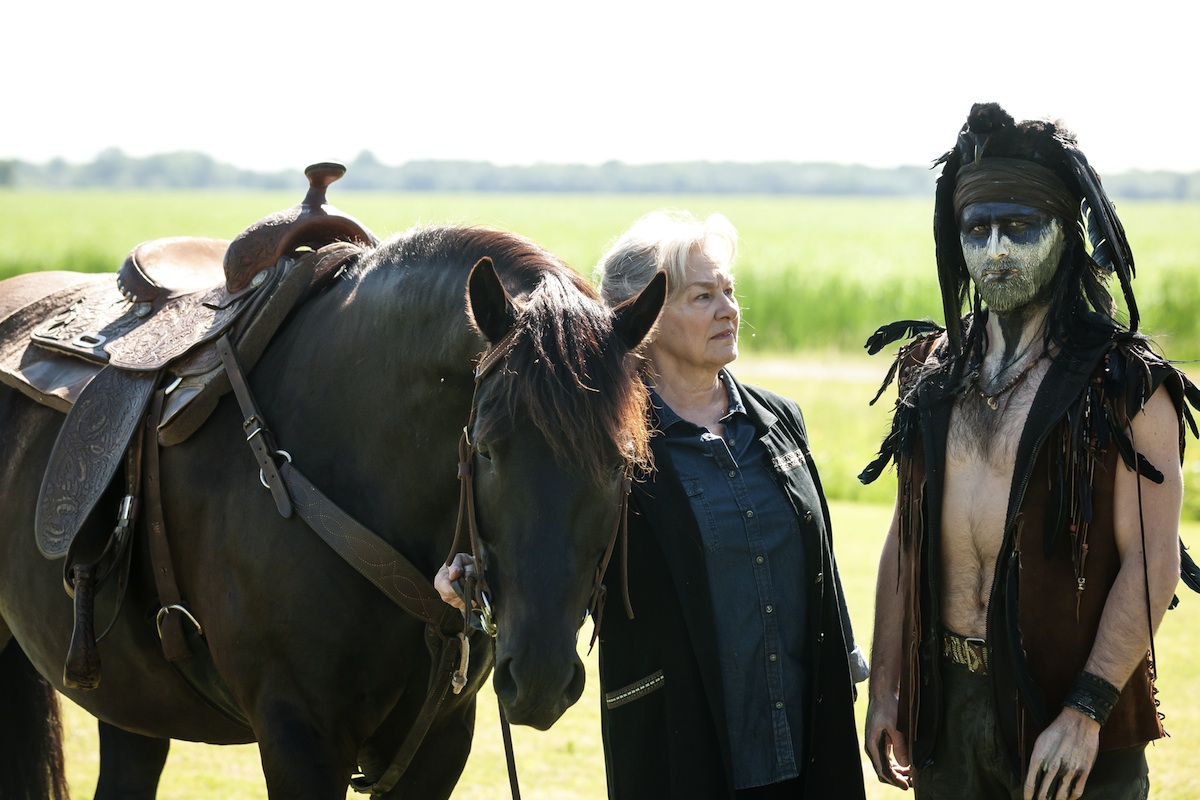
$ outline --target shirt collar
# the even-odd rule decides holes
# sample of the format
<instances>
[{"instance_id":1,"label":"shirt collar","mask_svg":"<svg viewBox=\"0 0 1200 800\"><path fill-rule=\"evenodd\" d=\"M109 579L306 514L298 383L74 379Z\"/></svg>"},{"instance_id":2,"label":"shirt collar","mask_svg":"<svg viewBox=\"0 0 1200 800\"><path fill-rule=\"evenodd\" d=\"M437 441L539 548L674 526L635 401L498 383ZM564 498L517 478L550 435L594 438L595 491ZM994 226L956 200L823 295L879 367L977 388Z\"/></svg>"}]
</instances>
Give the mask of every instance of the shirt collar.
<instances>
[{"instance_id":1,"label":"shirt collar","mask_svg":"<svg viewBox=\"0 0 1200 800\"><path fill-rule=\"evenodd\" d=\"M661 397L654 389L650 387L650 395L653 408L658 417L660 429L665 432L677 424L682 424L693 430L699 426L680 417ZM722 423L736 414L748 416L739 390L735 382L725 369L720 369L718 377L726 388L728 400L728 411L721 419Z\"/></svg>"}]
</instances>

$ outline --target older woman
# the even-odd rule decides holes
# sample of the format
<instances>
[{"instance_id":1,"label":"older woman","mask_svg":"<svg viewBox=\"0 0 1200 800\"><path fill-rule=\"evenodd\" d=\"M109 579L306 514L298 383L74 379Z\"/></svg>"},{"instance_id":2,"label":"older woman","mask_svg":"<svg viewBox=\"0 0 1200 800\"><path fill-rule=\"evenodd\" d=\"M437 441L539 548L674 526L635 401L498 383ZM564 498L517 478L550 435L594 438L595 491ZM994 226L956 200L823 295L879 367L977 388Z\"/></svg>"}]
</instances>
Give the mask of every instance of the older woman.
<instances>
[{"instance_id":1,"label":"older woman","mask_svg":"<svg viewBox=\"0 0 1200 800\"><path fill-rule=\"evenodd\" d=\"M601 631L600 668L604 697L602 713L610 797L725 797L856 798L864 794L853 712L854 682L865 678L865 663L854 642L833 555L830 523L799 406L773 393L740 383L724 368L738 357L739 310L731 271L737 248L737 232L723 216L714 215L701 222L684 213L653 212L637 222L617 240L596 268L602 293L611 306L637 294L660 268L668 272L669 296L647 349L644 378L651 390L655 471L635 483L630 510L629 588L635 620L610 612Z\"/></svg>"},{"instance_id":2,"label":"older woman","mask_svg":"<svg viewBox=\"0 0 1200 800\"><path fill-rule=\"evenodd\" d=\"M739 311L731 272L738 234L725 218L715 214L702 222L681 212L654 212L622 234L596 268L602 295L613 307L639 293L660 269L668 273L669 297L645 352L644 379L651 390L655 470L635 481L629 515L628 587L635 619L613 608L604 618L600 641L603 733L610 797L863 798L864 792L853 712L854 683L866 677L865 661L855 646L832 551L830 523L799 406L777 394L738 383L725 368L738 356ZM458 563L435 581L449 602L456 601L449 581L458 577Z\"/></svg>"}]
</instances>

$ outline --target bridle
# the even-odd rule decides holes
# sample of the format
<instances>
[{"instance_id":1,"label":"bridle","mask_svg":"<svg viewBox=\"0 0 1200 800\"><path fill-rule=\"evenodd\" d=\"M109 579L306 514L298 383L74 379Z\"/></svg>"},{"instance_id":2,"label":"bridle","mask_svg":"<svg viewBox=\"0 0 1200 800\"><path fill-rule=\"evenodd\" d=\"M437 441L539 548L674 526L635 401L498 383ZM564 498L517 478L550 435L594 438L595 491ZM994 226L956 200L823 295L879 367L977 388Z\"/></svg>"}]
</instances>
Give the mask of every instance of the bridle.
<instances>
[{"instance_id":1,"label":"bridle","mask_svg":"<svg viewBox=\"0 0 1200 800\"><path fill-rule=\"evenodd\" d=\"M458 447L458 477L460 481L460 500L455 535L444 564L449 567L458 553L465 533L470 545L473 569L464 571L459 593L462 597L464 628L475 628L495 638L498 632L487 581L486 562L481 544L474 500L473 467L478 445L470 439L476 418L479 388L487 376L512 352L519 338L519 329L514 326L498 343L482 353L474 371L474 387L468 420L462 431ZM624 467L616 521L606 549L596 568L586 614L593 618L593 631L589 646L589 653L598 638L606 594L603 579L619 538L621 542L622 574L622 594L627 615L633 619L627 584L627 512L632 483L633 464L628 459ZM498 696L498 708L512 800L519 800L520 796L509 722ZM465 685L469 658L469 640L466 633L458 633L462 648L459 668L452 677L453 692L459 693Z\"/></svg>"},{"instance_id":2,"label":"bridle","mask_svg":"<svg viewBox=\"0 0 1200 800\"><path fill-rule=\"evenodd\" d=\"M497 630L486 573L486 562L480 540L474 500L473 467L478 448L471 435L477 414L477 400L480 386L497 365L511 353L519 340L519 329L514 327L494 346L482 353L474 371L474 389L468 420L461 434L458 447L458 477L460 481L460 499L455 535L445 562L448 567L457 555L464 537L469 541L473 567L464 574L460 593L464 602L464 623L496 638ZM603 579L619 539L621 546L622 578L622 597L628 618L633 618L627 583L628 523L628 500L632 485L633 463L627 459L624 468L618 503L618 513L605 552L597 564L586 614L593 619L593 631L589 646L589 653L598 636L607 592ZM456 691L460 691L456 679Z\"/></svg>"}]
</instances>

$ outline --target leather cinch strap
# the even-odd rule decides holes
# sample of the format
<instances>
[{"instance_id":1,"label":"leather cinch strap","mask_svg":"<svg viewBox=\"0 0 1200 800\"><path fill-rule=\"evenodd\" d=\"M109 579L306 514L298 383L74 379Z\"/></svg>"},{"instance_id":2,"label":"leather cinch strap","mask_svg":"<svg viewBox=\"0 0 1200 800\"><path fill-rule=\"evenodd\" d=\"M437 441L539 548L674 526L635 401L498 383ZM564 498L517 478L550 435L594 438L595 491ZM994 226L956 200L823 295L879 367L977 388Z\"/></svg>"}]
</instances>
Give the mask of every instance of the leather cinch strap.
<instances>
[{"instance_id":1,"label":"leather cinch strap","mask_svg":"<svg viewBox=\"0 0 1200 800\"><path fill-rule=\"evenodd\" d=\"M182 605L181 594L175 579L172 559L166 533L161 493L161 475L159 467L159 447L156 430L165 394L163 390L157 390L151 403L151 408L145 419L145 427L142 439L144 447L144 508L148 534L148 543L160 607L158 625L164 655L168 661L177 661L191 657L192 653L185 636L183 626L185 613Z\"/></svg>"}]
</instances>

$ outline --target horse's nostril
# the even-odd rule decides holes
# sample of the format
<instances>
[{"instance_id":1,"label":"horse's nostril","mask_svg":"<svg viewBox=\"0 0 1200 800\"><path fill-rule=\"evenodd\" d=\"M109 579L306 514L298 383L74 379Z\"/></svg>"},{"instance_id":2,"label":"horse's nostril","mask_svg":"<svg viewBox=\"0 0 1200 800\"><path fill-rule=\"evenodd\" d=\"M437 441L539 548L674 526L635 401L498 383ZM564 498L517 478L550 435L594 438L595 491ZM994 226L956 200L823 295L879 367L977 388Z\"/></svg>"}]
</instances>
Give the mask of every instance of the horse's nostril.
<instances>
[{"instance_id":1,"label":"horse's nostril","mask_svg":"<svg viewBox=\"0 0 1200 800\"><path fill-rule=\"evenodd\" d=\"M493 687L498 698L508 706L516 701L517 691L516 682L512 673L512 660L510 656L498 659L494 667Z\"/></svg>"},{"instance_id":2,"label":"horse's nostril","mask_svg":"<svg viewBox=\"0 0 1200 800\"><path fill-rule=\"evenodd\" d=\"M586 671L582 663L577 662L574 667L573 675L567 689L568 705L574 704L582 695L586 680Z\"/></svg>"}]
</instances>

